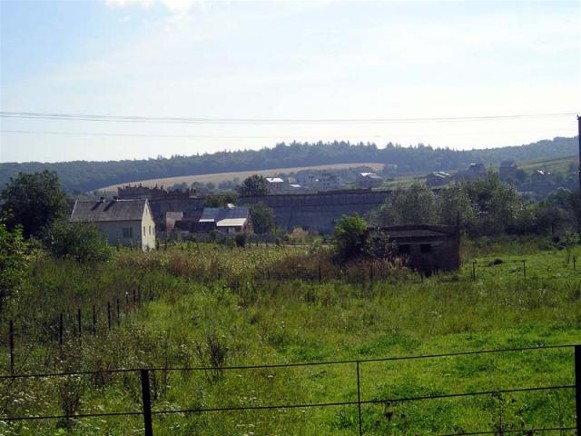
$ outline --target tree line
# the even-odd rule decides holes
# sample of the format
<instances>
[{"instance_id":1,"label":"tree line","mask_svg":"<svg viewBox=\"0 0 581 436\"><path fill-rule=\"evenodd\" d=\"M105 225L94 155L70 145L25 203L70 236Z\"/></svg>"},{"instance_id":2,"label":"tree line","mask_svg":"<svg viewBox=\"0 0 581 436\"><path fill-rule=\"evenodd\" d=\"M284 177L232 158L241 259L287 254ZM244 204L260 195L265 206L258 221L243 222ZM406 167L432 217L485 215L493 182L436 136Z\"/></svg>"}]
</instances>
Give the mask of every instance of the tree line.
<instances>
[{"instance_id":1,"label":"tree line","mask_svg":"<svg viewBox=\"0 0 581 436\"><path fill-rule=\"evenodd\" d=\"M393 176L435 171L451 171L463 169L471 162L482 162L486 165L498 165L503 159L520 161L551 157L555 158L575 155L577 148L577 138L559 138L545 140L527 145L478 150L453 150L449 148L436 148L421 144L407 147L397 144L389 143L381 148L373 143L361 143L353 144L347 141L321 142L313 143L303 142L279 143L275 147L258 150L231 151L141 160L127 160L100 162L81 161L49 163L32 162L22 163L0 163L0 189L20 172L30 173L48 170L57 173L65 191L72 193L82 193L111 185L158 178L242 171L247 171L331 164L362 162L382 163L388 166Z\"/></svg>"}]
</instances>

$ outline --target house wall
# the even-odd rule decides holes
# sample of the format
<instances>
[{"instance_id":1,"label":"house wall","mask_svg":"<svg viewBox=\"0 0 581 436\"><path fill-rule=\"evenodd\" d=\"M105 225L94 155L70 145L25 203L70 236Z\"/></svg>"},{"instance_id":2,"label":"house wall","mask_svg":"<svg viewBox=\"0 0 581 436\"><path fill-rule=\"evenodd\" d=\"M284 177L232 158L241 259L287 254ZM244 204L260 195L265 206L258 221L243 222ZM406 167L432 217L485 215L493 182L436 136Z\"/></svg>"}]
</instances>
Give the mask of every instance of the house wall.
<instances>
[{"instance_id":1,"label":"house wall","mask_svg":"<svg viewBox=\"0 0 581 436\"><path fill-rule=\"evenodd\" d=\"M422 272L429 275L435 271L454 271L458 269L460 265L459 250L459 244L455 238L442 238L437 240L418 240L408 241L398 240L396 243L399 249L403 246L409 247L408 251L404 254L408 260L408 264L411 268ZM430 247L428 252L424 247Z\"/></svg>"},{"instance_id":2,"label":"house wall","mask_svg":"<svg viewBox=\"0 0 581 436\"><path fill-rule=\"evenodd\" d=\"M142 228L139 221L116 221L114 222L96 222L94 223L100 232L102 232L110 245L118 245L138 247L142 247ZM130 236L129 238L126 232L124 236L124 229L130 229Z\"/></svg>"},{"instance_id":3,"label":"house wall","mask_svg":"<svg viewBox=\"0 0 581 436\"><path fill-rule=\"evenodd\" d=\"M95 222L97 229L104 234L109 244L114 245L130 246L147 250L155 249L156 245L155 238L155 224L150 213L145 213L142 222L136 221ZM131 236L127 236L129 232Z\"/></svg>"},{"instance_id":4,"label":"house wall","mask_svg":"<svg viewBox=\"0 0 581 436\"><path fill-rule=\"evenodd\" d=\"M141 245L143 250L150 250L155 249L156 245L156 231L155 224L150 206L147 203L143 213L141 227Z\"/></svg>"}]
</instances>

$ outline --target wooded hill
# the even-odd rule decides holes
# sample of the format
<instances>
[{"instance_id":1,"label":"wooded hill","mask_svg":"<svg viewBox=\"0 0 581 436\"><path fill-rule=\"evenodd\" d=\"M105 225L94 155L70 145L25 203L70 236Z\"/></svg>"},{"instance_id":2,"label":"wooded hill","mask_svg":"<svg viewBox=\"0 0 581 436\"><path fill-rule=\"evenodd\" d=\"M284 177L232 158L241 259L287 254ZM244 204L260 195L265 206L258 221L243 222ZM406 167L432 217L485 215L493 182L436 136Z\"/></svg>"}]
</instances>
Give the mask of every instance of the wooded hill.
<instances>
[{"instance_id":1,"label":"wooded hill","mask_svg":"<svg viewBox=\"0 0 581 436\"><path fill-rule=\"evenodd\" d=\"M276 168L359 162L375 162L388 165L391 177L435 171L452 171L466 168L470 162L481 162L488 166L497 165L503 160L524 161L572 156L577 153L578 141L577 137L570 138L558 137L551 140L544 140L531 144L490 149L460 151L447 148L435 148L421 144L409 147L388 143L383 149L372 143L352 144L344 141L309 143L293 142L289 144L281 143L272 148L264 148L260 150L227 151L210 154L139 160L108 161L104 162L80 161L49 163L32 162L22 163L0 163L0 189L20 172L32 172L48 170L57 172L64 189L71 193L82 193L110 185L148 179L238 171L252 171Z\"/></svg>"}]
</instances>

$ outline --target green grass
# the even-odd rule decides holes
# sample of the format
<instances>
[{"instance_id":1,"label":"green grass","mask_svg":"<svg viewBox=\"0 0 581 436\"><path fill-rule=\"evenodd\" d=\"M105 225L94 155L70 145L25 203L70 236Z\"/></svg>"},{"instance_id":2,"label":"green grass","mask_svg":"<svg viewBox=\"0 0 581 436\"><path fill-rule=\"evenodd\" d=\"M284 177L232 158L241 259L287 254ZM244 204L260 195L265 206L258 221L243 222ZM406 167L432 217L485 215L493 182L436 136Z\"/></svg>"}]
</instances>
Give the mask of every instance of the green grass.
<instances>
[{"instance_id":1,"label":"green grass","mask_svg":"<svg viewBox=\"0 0 581 436\"><path fill-rule=\"evenodd\" d=\"M104 370L113 368L227 366L355 360L580 343L581 334L581 270L574 269L572 260L581 250L539 250L546 243L536 240L475 241L463 245L464 267L457 273L424 278L382 265L371 282L368 265L354 265L339 275L321 254L305 253L304 248L286 247L227 249L215 246L187 245L155 253L120 252L110 264L87 268L73 263L42 259L34 269L31 284L11 310L29 325L17 334L17 366L20 371ZM572 348L562 349L360 363L362 400L369 401L573 383ZM356 364L346 363L296 367L205 371L157 371L153 374L154 410L165 410L357 401ZM362 406L364 434L432 434L482 430L497 431L553 426L573 426L574 392L563 390L403 402L393 401ZM140 411L140 387L137 373L107 374L73 379L25 380L0 383L0 405L11 416L34 413L62 414L65 403L80 413ZM155 434L358 434L358 411L356 405L331 407L161 415L154 416ZM61 356L54 340L54 323L60 312L75 313L77 307L102 306L122 296L122 324L109 332L101 312L96 337L86 331L80 344L74 336L74 318L69 325L68 340ZM74 434L131 434L143 425L138 418L95 418L74 422L69 431ZM55 421L5 424L1 434L55 434L58 430ZM144 301L125 313L124 292L138 290ZM1 367L8 368L6 351L0 358Z\"/></svg>"}]
</instances>

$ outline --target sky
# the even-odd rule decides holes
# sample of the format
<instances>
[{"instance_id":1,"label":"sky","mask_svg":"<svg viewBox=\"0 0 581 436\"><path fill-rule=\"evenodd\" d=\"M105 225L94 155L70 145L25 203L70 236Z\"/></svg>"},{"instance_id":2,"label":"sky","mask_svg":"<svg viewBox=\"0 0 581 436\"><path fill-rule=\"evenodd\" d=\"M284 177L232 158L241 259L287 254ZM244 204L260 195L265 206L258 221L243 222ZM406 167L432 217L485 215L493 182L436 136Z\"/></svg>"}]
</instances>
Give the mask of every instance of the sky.
<instances>
[{"instance_id":1,"label":"sky","mask_svg":"<svg viewBox=\"0 0 581 436\"><path fill-rule=\"evenodd\" d=\"M278 143L344 140L377 144L379 148L390 142L406 146L419 144L464 149L518 145L559 136L577 136L577 114L581 114L581 2L574 0L465 1L269 0L247 1L203 0L0 0L0 162L143 159L271 147Z\"/></svg>"}]
</instances>

